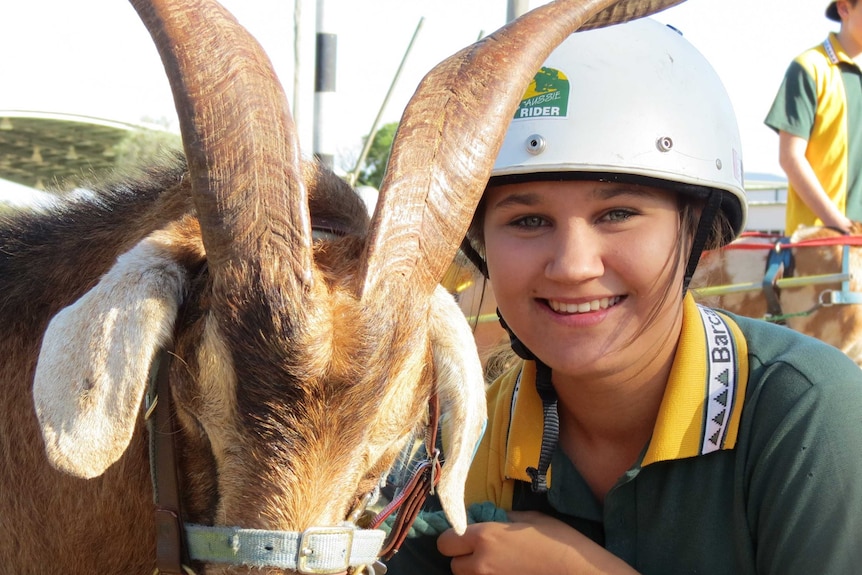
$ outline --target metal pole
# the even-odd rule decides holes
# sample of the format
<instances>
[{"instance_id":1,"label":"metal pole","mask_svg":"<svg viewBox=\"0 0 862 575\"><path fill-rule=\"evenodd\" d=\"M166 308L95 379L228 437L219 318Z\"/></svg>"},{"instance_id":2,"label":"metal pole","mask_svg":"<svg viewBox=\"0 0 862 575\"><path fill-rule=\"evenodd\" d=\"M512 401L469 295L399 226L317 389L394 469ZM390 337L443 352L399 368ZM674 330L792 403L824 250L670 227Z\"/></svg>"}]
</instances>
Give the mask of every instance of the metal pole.
<instances>
[{"instance_id":1,"label":"metal pole","mask_svg":"<svg viewBox=\"0 0 862 575\"><path fill-rule=\"evenodd\" d=\"M302 60L301 56L304 51L302 44L301 26L302 18L302 0L294 0L294 15L293 20L294 42L294 64L293 87L292 113L294 120L299 127L300 123L300 116L301 82Z\"/></svg>"},{"instance_id":2,"label":"metal pole","mask_svg":"<svg viewBox=\"0 0 862 575\"><path fill-rule=\"evenodd\" d=\"M332 133L325 124L329 118L328 109L333 103L336 89L336 75L337 35L328 31L326 17L325 0L317 0L317 12L316 19L317 25L316 50L315 87L314 139L314 154L322 164L332 169L334 164L334 151L328 135Z\"/></svg>"},{"instance_id":3,"label":"metal pole","mask_svg":"<svg viewBox=\"0 0 862 575\"><path fill-rule=\"evenodd\" d=\"M529 10L528 0L508 0L507 9L507 22L510 22L522 15Z\"/></svg>"},{"instance_id":4,"label":"metal pole","mask_svg":"<svg viewBox=\"0 0 862 575\"><path fill-rule=\"evenodd\" d=\"M424 21L424 15L418 23L393 79L375 118L368 135L360 155L350 175L349 182L351 185L355 185L358 178L359 171L364 163L371 146L384 110L390 98L396 84L400 76L408 56L411 51L417 37Z\"/></svg>"}]
</instances>

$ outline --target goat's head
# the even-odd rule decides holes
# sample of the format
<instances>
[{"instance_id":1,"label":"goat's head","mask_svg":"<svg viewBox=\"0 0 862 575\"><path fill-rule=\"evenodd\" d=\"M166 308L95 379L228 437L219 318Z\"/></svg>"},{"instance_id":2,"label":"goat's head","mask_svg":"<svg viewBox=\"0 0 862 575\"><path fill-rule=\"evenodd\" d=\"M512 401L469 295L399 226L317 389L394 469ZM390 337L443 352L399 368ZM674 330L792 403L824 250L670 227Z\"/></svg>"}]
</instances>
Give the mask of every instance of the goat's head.
<instances>
[{"instance_id":1,"label":"goat's head","mask_svg":"<svg viewBox=\"0 0 862 575\"><path fill-rule=\"evenodd\" d=\"M122 457L136 428L151 361L158 349L174 341L171 387L180 428L187 514L195 522L252 528L297 530L343 522L356 495L372 488L425 418L426 404L435 387L440 395L451 440L439 488L440 499L454 527L464 529L463 480L485 417L482 376L471 335L457 306L438 285L467 228L511 116L524 87L550 51L573 30L635 18L682 0L562 0L541 8L440 64L425 78L402 118L375 214L369 223L362 202L337 178L302 160L285 96L262 50L220 5L207 0L132 0L158 46L176 98L196 213L154 233L121 258L90 292L55 317L44 340L33 391L49 457L56 467L86 478L98 475ZM316 240L313 227L329 232Z\"/></svg>"}]
</instances>

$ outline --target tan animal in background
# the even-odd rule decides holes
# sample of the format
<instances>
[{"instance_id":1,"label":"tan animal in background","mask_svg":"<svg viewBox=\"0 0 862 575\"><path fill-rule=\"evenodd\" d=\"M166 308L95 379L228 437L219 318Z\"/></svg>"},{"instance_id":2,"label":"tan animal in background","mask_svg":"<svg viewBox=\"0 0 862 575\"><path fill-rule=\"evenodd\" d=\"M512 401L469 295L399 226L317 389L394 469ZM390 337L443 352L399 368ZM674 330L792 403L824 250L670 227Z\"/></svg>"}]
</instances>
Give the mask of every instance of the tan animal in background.
<instances>
[{"instance_id":1,"label":"tan animal in background","mask_svg":"<svg viewBox=\"0 0 862 575\"><path fill-rule=\"evenodd\" d=\"M767 270L767 257L777 241L776 237L743 237L724 249L704 253L691 284L698 301L742 315L759 318L783 319L788 327L822 340L840 349L862 367L862 248L862 236L844 236L832 229L820 227L802 227L790 237L788 248L792 257L792 278L786 272L776 275L777 284L772 291L779 307L773 312L769 312L767 297L770 293L761 286ZM729 292L728 286L750 286L738 292ZM862 233L862 224L856 232Z\"/></svg>"}]
</instances>

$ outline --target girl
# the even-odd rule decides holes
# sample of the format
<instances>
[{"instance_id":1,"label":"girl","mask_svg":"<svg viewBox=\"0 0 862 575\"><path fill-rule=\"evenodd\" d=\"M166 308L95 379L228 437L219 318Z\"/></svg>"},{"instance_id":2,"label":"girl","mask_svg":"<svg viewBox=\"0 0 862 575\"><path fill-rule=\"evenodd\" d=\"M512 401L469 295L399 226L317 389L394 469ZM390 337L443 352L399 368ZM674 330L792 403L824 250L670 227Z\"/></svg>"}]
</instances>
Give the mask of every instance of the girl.
<instances>
[{"instance_id":1,"label":"girl","mask_svg":"<svg viewBox=\"0 0 862 575\"><path fill-rule=\"evenodd\" d=\"M573 35L552 54L531 85L513 119L469 235L468 249L491 281L501 319L521 360L488 389L489 425L472 467L466 495L477 520L462 537L449 530L438 537L413 538L389 564L390 573L520 574L541 573L767 574L856 573L862 560L862 372L838 350L785 328L697 306L685 290L703 249L727 244L743 229L746 212L739 137L730 101L712 68L677 31L648 19Z\"/></svg>"}]
</instances>

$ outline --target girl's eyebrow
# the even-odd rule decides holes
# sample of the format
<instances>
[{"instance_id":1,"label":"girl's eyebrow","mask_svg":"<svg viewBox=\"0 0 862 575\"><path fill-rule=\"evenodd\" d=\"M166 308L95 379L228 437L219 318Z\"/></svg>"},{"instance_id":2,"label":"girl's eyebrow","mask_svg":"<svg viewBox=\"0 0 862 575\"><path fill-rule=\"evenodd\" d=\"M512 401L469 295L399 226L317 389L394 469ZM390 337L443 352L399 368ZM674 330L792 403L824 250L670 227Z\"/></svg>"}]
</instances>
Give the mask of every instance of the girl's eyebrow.
<instances>
[{"instance_id":1,"label":"girl's eyebrow","mask_svg":"<svg viewBox=\"0 0 862 575\"><path fill-rule=\"evenodd\" d=\"M600 199L610 199L622 196L651 197L655 195L654 190L646 187L635 185L631 185L615 184L617 185L603 186L599 187L593 191L593 195Z\"/></svg>"},{"instance_id":2,"label":"girl's eyebrow","mask_svg":"<svg viewBox=\"0 0 862 575\"><path fill-rule=\"evenodd\" d=\"M654 191L652 188L635 185L631 185L614 183L598 186L589 193L596 199L607 200L623 196L644 197L654 197ZM508 194L498 201L489 207L495 209L504 209L510 207L527 207L537 205L541 203L541 198L539 193L527 191L521 191Z\"/></svg>"},{"instance_id":3,"label":"girl's eyebrow","mask_svg":"<svg viewBox=\"0 0 862 575\"><path fill-rule=\"evenodd\" d=\"M513 192L505 196L490 207L494 209L504 209L509 207L522 206L534 206L540 203L540 199L539 194L532 192Z\"/></svg>"}]
</instances>

